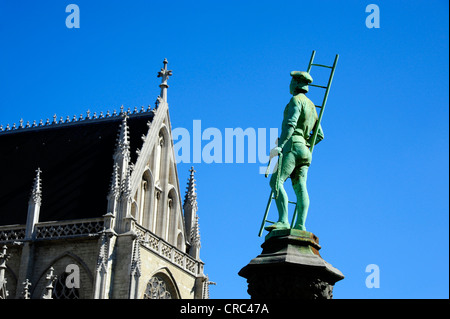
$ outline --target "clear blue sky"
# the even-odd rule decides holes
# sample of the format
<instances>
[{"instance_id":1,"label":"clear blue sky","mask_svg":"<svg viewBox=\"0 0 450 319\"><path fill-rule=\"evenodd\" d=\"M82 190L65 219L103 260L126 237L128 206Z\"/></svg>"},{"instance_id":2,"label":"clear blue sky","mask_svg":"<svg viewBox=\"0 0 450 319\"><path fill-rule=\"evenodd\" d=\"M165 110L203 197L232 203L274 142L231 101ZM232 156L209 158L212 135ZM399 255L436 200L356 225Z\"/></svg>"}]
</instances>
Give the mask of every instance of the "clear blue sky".
<instances>
[{"instance_id":1,"label":"clear blue sky","mask_svg":"<svg viewBox=\"0 0 450 319\"><path fill-rule=\"evenodd\" d=\"M306 228L320 238L322 256L347 276L335 285L334 298L449 298L449 80L448 1L161 1L22 1L0 0L0 121L3 125L56 116L79 115L89 109L94 112L153 104L159 92L157 74L165 57L174 73L169 82L168 100L173 128L182 127L192 132L193 120L201 120L202 128L215 127L224 134L226 128L280 128L283 107L289 100L289 71L306 69L312 49L317 50L316 62L331 63L336 53L341 55L322 124L326 139L316 147L308 181L311 204ZM249 163L195 163L202 244L201 257L205 262L205 271L217 285L211 287L211 298L248 298L246 281L237 275L238 271L260 252L261 239L257 234L269 192L268 181L259 172L260 163ZM65 8L72 2L80 7L80 29L67 29ZM365 8L372 2L380 8L380 29L367 29ZM365 268L374 263L380 268L380 288L367 289ZM182 194L192 163L179 163L178 168Z\"/></svg>"}]
</instances>

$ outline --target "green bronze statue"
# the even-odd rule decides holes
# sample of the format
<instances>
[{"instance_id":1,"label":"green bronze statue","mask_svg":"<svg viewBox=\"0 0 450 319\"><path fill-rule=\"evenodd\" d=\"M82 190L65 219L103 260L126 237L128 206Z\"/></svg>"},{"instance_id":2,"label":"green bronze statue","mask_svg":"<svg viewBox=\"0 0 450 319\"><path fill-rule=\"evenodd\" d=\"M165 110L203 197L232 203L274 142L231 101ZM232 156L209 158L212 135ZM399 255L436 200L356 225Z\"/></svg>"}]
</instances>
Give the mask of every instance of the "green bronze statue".
<instances>
[{"instance_id":1,"label":"green bronze statue","mask_svg":"<svg viewBox=\"0 0 450 319\"><path fill-rule=\"evenodd\" d=\"M286 229L290 228L290 224L288 220L288 197L284 187L284 183L290 176L297 199L296 212L297 218L293 227L294 229L305 230L305 222L309 206L309 199L306 182L308 170L311 162L312 156L310 148L314 138L312 133L318 125L316 138L314 144L320 142L324 137L322 129L318 120L318 115L314 103L305 95L308 91L308 85L314 81L308 72L292 71L291 74L290 92L293 96L287 105L284 110L280 136L278 142L278 146L271 151L271 157L275 155L279 155L278 165L271 177L270 186L274 195L278 211L279 217L277 222L264 228L269 231L276 229Z\"/></svg>"}]
</instances>

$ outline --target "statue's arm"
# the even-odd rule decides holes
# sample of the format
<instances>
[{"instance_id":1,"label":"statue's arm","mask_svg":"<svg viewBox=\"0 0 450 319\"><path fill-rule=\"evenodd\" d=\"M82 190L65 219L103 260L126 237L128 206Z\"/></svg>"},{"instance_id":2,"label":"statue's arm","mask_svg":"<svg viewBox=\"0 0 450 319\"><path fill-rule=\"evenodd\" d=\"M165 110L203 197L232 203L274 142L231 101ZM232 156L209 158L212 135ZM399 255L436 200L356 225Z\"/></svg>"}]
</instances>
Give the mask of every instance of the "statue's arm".
<instances>
[{"instance_id":1,"label":"statue's arm","mask_svg":"<svg viewBox=\"0 0 450 319\"><path fill-rule=\"evenodd\" d=\"M320 124L319 125L318 132L315 143L316 144L323 140L324 139L324 135L323 130Z\"/></svg>"},{"instance_id":2,"label":"statue's arm","mask_svg":"<svg viewBox=\"0 0 450 319\"><path fill-rule=\"evenodd\" d=\"M320 124L319 125L319 126L316 139L314 144L316 145L318 143L324 139L324 135L323 130ZM309 147L310 146L312 142L313 134L311 134L307 142L308 142ZM314 130L313 131L314 133Z\"/></svg>"},{"instance_id":3,"label":"statue's arm","mask_svg":"<svg viewBox=\"0 0 450 319\"><path fill-rule=\"evenodd\" d=\"M283 123L281 133L278 146L282 149L292 136L294 132L298 120L300 115L300 105L296 99L292 98L289 104L288 112L286 114Z\"/></svg>"},{"instance_id":4,"label":"statue's arm","mask_svg":"<svg viewBox=\"0 0 450 319\"><path fill-rule=\"evenodd\" d=\"M279 146L282 150L284 146L289 140L292 136L294 132L294 127L290 126L283 128L280 137L280 142Z\"/></svg>"}]
</instances>

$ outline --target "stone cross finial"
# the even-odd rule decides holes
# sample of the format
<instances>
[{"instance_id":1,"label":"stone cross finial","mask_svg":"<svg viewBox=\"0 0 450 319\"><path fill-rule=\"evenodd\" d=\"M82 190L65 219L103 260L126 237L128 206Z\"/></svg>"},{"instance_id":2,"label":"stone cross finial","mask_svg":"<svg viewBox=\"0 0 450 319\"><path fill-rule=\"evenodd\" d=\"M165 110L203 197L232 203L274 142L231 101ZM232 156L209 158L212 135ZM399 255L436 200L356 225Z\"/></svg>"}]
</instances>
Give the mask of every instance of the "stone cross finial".
<instances>
[{"instance_id":1,"label":"stone cross finial","mask_svg":"<svg viewBox=\"0 0 450 319\"><path fill-rule=\"evenodd\" d=\"M167 83L169 76L172 76L172 70L168 70L167 67L168 62L167 59L164 59L163 64L164 64L164 68L163 69L162 67L160 72L158 72L158 77L162 77L162 81L160 85L161 90L161 94L160 95L162 99L166 102L167 102L167 89L169 86Z\"/></svg>"},{"instance_id":2,"label":"stone cross finial","mask_svg":"<svg viewBox=\"0 0 450 319\"><path fill-rule=\"evenodd\" d=\"M28 277L25 282L21 283L24 285L23 294L23 298L26 299L30 299L30 295L29 288L32 284L29 282Z\"/></svg>"},{"instance_id":3,"label":"stone cross finial","mask_svg":"<svg viewBox=\"0 0 450 319\"><path fill-rule=\"evenodd\" d=\"M57 276L53 274L54 268L52 267L50 267L50 271L46 277L47 281L47 284L45 288L46 290L42 298L45 299L54 299L52 298L53 288L54 288L53 285L54 282L57 278Z\"/></svg>"}]
</instances>

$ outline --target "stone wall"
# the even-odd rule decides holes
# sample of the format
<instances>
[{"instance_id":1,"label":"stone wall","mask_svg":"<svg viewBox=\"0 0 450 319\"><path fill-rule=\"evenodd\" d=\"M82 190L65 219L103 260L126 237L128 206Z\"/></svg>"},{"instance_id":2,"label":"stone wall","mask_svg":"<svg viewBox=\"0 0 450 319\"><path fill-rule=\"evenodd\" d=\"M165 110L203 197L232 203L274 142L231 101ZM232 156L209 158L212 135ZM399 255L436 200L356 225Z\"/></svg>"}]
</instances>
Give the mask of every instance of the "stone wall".
<instances>
[{"instance_id":1,"label":"stone wall","mask_svg":"<svg viewBox=\"0 0 450 319\"><path fill-rule=\"evenodd\" d=\"M196 277L177 266L169 263L158 256L149 249L143 246L140 247L141 267L141 274L139 281L138 298L140 299L144 298L144 294L146 293L147 285L151 278L156 275L160 275L164 277L167 283L171 284L179 296L172 296L183 299L194 299L194 286Z\"/></svg>"}]
</instances>

